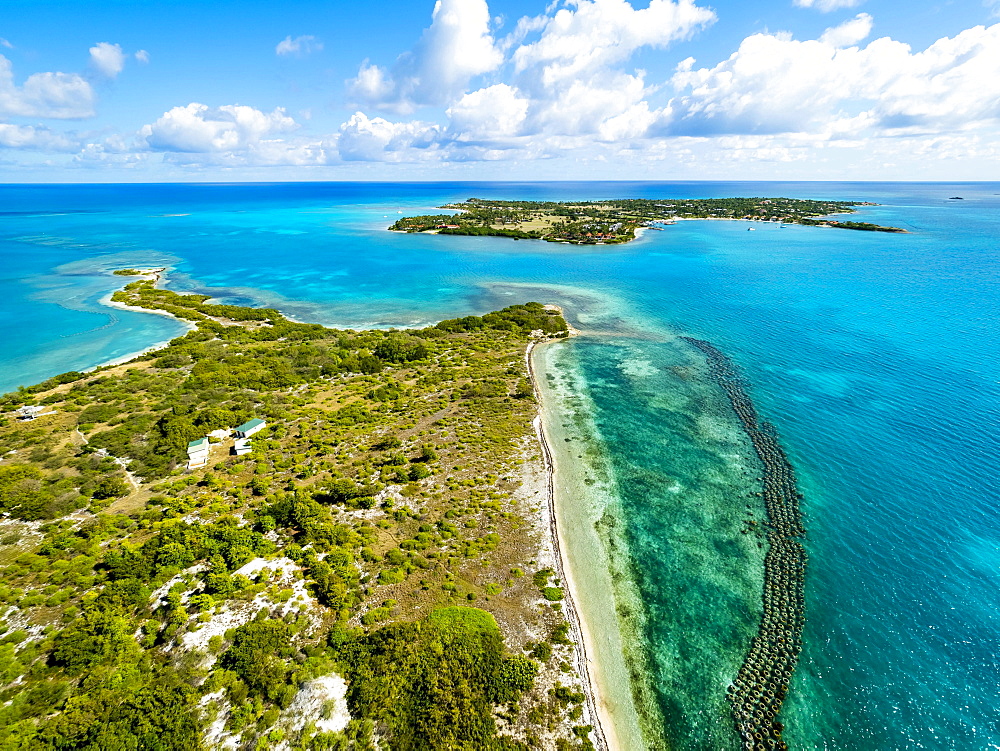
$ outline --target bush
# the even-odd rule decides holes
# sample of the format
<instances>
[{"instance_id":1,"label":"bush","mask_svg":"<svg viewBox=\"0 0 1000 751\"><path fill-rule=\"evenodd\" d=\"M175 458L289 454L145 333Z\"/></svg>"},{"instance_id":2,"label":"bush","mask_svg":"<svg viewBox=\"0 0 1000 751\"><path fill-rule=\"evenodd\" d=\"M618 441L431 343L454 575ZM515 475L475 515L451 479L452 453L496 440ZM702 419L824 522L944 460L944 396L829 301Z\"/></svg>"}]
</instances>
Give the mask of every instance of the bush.
<instances>
[{"instance_id":1,"label":"bush","mask_svg":"<svg viewBox=\"0 0 1000 751\"><path fill-rule=\"evenodd\" d=\"M542 663L546 662L551 658L552 652L551 646L546 642L539 642L532 647L530 651L531 656Z\"/></svg>"},{"instance_id":2,"label":"bush","mask_svg":"<svg viewBox=\"0 0 1000 751\"><path fill-rule=\"evenodd\" d=\"M82 616L56 636L54 649L51 654L51 662L63 667L71 674L78 674L98 664L120 659L131 649L136 648L133 636L134 624L121 613L110 607L95 606L88 609Z\"/></svg>"},{"instance_id":3,"label":"bush","mask_svg":"<svg viewBox=\"0 0 1000 751\"><path fill-rule=\"evenodd\" d=\"M568 329L565 320L554 311L547 310L540 303L531 302L521 305L514 305L481 317L476 316L447 320L437 324L436 328L450 332L466 332L487 329L515 331L526 333L535 330L541 330L547 333L557 333Z\"/></svg>"},{"instance_id":4,"label":"bush","mask_svg":"<svg viewBox=\"0 0 1000 751\"><path fill-rule=\"evenodd\" d=\"M435 461L438 459L437 453L432 446L426 446L426 445L421 448L420 453L412 461L416 463L423 463Z\"/></svg>"},{"instance_id":5,"label":"bush","mask_svg":"<svg viewBox=\"0 0 1000 751\"><path fill-rule=\"evenodd\" d=\"M396 334L390 334L375 346L373 353L378 358L389 362L402 363L425 359L430 352L423 340L412 336Z\"/></svg>"},{"instance_id":6,"label":"bush","mask_svg":"<svg viewBox=\"0 0 1000 751\"><path fill-rule=\"evenodd\" d=\"M45 486L43 475L37 467L25 464L0 465L0 511L7 511L17 518L28 520L40 519L49 516L49 508L55 499Z\"/></svg>"},{"instance_id":7,"label":"bush","mask_svg":"<svg viewBox=\"0 0 1000 751\"><path fill-rule=\"evenodd\" d=\"M98 423L105 423L119 415L119 410L117 406L112 404L96 404L87 407L78 414L77 420L79 425Z\"/></svg>"},{"instance_id":8,"label":"bush","mask_svg":"<svg viewBox=\"0 0 1000 751\"><path fill-rule=\"evenodd\" d=\"M547 586L549 579L553 576L554 572L552 568L543 568L535 573L532 578L533 584L537 587L541 588Z\"/></svg>"},{"instance_id":9,"label":"bush","mask_svg":"<svg viewBox=\"0 0 1000 751\"><path fill-rule=\"evenodd\" d=\"M495 379L489 379L466 384L462 388L461 393L464 398L488 398L506 396L508 392L507 386L503 381Z\"/></svg>"},{"instance_id":10,"label":"bush","mask_svg":"<svg viewBox=\"0 0 1000 751\"><path fill-rule=\"evenodd\" d=\"M292 634L289 626L282 621L268 620L255 620L236 629L232 646L220 657L220 665L236 673L252 693L274 701L282 695L289 669L280 656L291 651L289 647Z\"/></svg>"},{"instance_id":11,"label":"bush","mask_svg":"<svg viewBox=\"0 0 1000 751\"><path fill-rule=\"evenodd\" d=\"M408 474L409 481L417 481L430 476L431 474L430 470L423 464L415 464L410 467Z\"/></svg>"},{"instance_id":12,"label":"bush","mask_svg":"<svg viewBox=\"0 0 1000 751\"><path fill-rule=\"evenodd\" d=\"M101 500L121 497L129 494L132 489L128 482L123 477L115 475L106 477L101 480L93 491L93 498Z\"/></svg>"},{"instance_id":13,"label":"bush","mask_svg":"<svg viewBox=\"0 0 1000 751\"><path fill-rule=\"evenodd\" d=\"M555 602L563 599L563 592L561 588L557 587L545 587L541 590L544 598L549 601Z\"/></svg>"},{"instance_id":14,"label":"bush","mask_svg":"<svg viewBox=\"0 0 1000 751\"><path fill-rule=\"evenodd\" d=\"M338 649L347 667L349 708L353 717L373 720L385 727L389 747L403 751L422 749L510 749L509 741L497 736L493 717L494 705L516 701L533 683L538 665L523 656L505 656L502 638L493 615L472 607L452 607L436 610L419 622L387 625L367 635L340 641Z\"/></svg>"},{"instance_id":15,"label":"bush","mask_svg":"<svg viewBox=\"0 0 1000 751\"><path fill-rule=\"evenodd\" d=\"M550 638L550 642L554 644L567 645L572 643L568 636L570 627L568 623L564 622L554 629Z\"/></svg>"}]
</instances>

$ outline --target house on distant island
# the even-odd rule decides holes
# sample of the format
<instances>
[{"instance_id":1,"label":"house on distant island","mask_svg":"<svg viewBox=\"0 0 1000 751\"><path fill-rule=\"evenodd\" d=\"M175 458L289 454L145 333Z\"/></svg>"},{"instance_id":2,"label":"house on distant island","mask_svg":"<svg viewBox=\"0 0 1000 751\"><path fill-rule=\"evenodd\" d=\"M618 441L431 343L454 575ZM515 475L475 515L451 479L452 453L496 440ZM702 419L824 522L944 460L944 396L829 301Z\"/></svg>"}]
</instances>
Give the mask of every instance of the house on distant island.
<instances>
[{"instance_id":1,"label":"house on distant island","mask_svg":"<svg viewBox=\"0 0 1000 751\"><path fill-rule=\"evenodd\" d=\"M206 437L190 442L187 449L188 457L188 469L190 470L202 467L208 464L210 443L208 437Z\"/></svg>"},{"instance_id":2,"label":"house on distant island","mask_svg":"<svg viewBox=\"0 0 1000 751\"><path fill-rule=\"evenodd\" d=\"M235 429L236 438L243 439L248 438L266 427L266 422L258 418L254 418L242 424Z\"/></svg>"},{"instance_id":3,"label":"house on distant island","mask_svg":"<svg viewBox=\"0 0 1000 751\"><path fill-rule=\"evenodd\" d=\"M251 452L252 450L250 439L246 438L239 438L235 440L232 451L234 455L239 456L245 455Z\"/></svg>"}]
</instances>

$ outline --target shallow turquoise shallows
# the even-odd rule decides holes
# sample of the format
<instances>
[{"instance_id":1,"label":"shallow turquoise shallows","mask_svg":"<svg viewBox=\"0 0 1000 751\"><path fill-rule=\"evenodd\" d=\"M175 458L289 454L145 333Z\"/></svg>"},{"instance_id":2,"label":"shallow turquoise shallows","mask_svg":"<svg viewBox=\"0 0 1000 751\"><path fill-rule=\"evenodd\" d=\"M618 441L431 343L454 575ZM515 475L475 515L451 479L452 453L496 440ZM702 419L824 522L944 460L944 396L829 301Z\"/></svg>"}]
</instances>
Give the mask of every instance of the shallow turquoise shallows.
<instances>
[{"instance_id":1,"label":"shallow turquoise shallows","mask_svg":"<svg viewBox=\"0 0 1000 751\"><path fill-rule=\"evenodd\" d=\"M210 292L228 302L272 305L298 319L343 326L411 326L531 299L564 304L579 328L594 333L563 345L558 366L581 377L594 412L586 416L617 492L621 526L641 599L642 647L668 740L681 749L737 748L723 695L746 649L760 607L759 556L738 532L746 519L762 519L753 502L754 470L719 393L704 376L704 361L678 335L708 339L738 363L761 414L776 424L804 492L809 558L805 647L782 714L787 742L795 749L986 749L1000 747L1000 342L1000 184L692 183L0 186L0 389L9 390L67 370L93 366L181 334L183 327L168 318L103 308L98 301L122 282L108 272L126 266L169 266L171 289ZM683 221L625 246L586 248L492 238L399 235L383 231L396 217L471 197L575 199L737 195L856 199L881 204L861 209L858 219L908 228L906 235L758 224L752 233L744 222Z\"/></svg>"}]
</instances>

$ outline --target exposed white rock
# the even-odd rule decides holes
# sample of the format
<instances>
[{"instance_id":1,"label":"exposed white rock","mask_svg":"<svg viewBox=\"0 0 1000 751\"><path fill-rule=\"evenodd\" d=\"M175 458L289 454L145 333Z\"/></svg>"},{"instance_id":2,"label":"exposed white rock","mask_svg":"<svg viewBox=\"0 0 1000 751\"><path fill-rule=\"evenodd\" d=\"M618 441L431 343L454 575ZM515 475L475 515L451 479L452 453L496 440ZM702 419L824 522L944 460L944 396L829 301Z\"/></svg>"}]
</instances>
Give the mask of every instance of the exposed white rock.
<instances>
[{"instance_id":1,"label":"exposed white rock","mask_svg":"<svg viewBox=\"0 0 1000 751\"><path fill-rule=\"evenodd\" d=\"M222 689L218 691L204 695L199 702L199 707L206 708L213 702L217 703L217 713L215 718L205 731L203 737L205 747L213 749L224 749L228 751L234 750L238 747L239 735L234 735L227 732L225 726L229 714L229 704Z\"/></svg>"},{"instance_id":2,"label":"exposed white rock","mask_svg":"<svg viewBox=\"0 0 1000 751\"><path fill-rule=\"evenodd\" d=\"M291 704L282 714L281 723L290 730L300 731L311 721L320 732L338 732L344 730L351 718L348 709L346 699L347 684L343 678L335 674L331 674L304 683Z\"/></svg>"},{"instance_id":3,"label":"exposed white rock","mask_svg":"<svg viewBox=\"0 0 1000 751\"><path fill-rule=\"evenodd\" d=\"M268 581L275 588L292 590L292 595L285 602L275 602L267 592L262 592L249 601L235 600L226 601L211 617L195 631L189 631L180 636L180 644L184 649L206 651L212 636L223 636L227 630L249 623L261 609L277 610L281 617L294 610L309 613L316 625L320 624L319 604L307 589L305 581L298 576L298 565L289 558L266 559L256 558L240 567L234 574L253 578L266 568L273 573Z\"/></svg>"},{"instance_id":4,"label":"exposed white rock","mask_svg":"<svg viewBox=\"0 0 1000 751\"><path fill-rule=\"evenodd\" d=\"M187 577L208 569L205 564L196 564L179 573L152 592L150 598L151 606L154 610L166 604L167 600L167 596L169 592L175 584L180 583ZM193 590L182 593L181 601L186 602Z\"/></svg>"}]
</instances>

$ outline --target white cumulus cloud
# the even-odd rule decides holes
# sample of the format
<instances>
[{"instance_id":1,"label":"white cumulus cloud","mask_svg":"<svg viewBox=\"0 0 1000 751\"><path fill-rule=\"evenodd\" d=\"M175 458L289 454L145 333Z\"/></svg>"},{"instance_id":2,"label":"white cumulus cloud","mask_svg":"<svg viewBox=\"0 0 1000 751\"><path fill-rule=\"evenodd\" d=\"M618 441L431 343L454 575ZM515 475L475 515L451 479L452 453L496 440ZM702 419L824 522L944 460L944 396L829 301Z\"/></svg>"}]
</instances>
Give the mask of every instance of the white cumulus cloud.
<instances>
[{"instance_id":1,"label":"white cumulus cloud","mask_svg":"<svg viewBox=\"0 0 1000 751\"><path fill-rule=\"evenodd\" d=\"M466 94L447 111L451 128L463 137L471 139L485 139L506 138L517 136L526 119L530 101L508 84L497 84L492 86Z\"/></svg>"},{"instance_id":2,"label":"white cumulus cloud","mask_svg":"<svg viewBox=\"0 0 1000 751\"><path fill-rule=\"evenodd\" d=\"M464 93L473 77L496 70L503 62L503 56L491 33L491 18L486 0L436 0L431 24L411 51L400 56L391 70L366 62L362 64L356 77L348 82L349 92L354 101L400 112L408 112L419 106L448 104Z\"/></svg>"},{"instance_id":3,"label":"white cumulus cloud","mask_svg":"<svg viewBox=\"0 0 1000 751\"><path fill-rule=\"evenodd\" d=\"M645 100L651 92L645 84L645 71L626 69L629 59L642 48L662 48L689 37L715 20L715 13L688 0L652 0L646 8L637 8L625 0L567 0L551 7L545 16L521 21L511 38L521 40L512 45L511 57L518 85L532 98L524 131L542 135L561 136L594 135L605 141L644 134L655 118Z\"/></svg>"},{"instance_id":4,"label":"white cumulus cloud","mask_svg":"<svg viewBox=\"0 0 1000 751\"><path fill-rule=\"evenodd\" d=\"M150 59L150 55L147 51L143 49L136 52L134 54L135 59L139 62L143 64L149 63Z\"/></svg>"},{"instance_id":5,"label":"white cumulus cloud","mask_svg":"<svg viewBox=\"0 0 1000 751\"><path fill-rule=\"evenodd\" d=\"M441 128L433 124L414 122L395 123L380 117L370 118L362 112L356 112L340 129L338 148L341 158L348 161L411 161L426 157L438 144Z\"/></svg>"},{"instance_id":6,"label":"white cumulus cloud","mask_svg":"<svg viewBox=\"0 0 1000 751\"><path fill-rule=\"evenodd\" d=\"M540 29L540 39L518 46L513 55L516 72L535 70L543 85L551 86L564 81L577 80L582 75L603 72L611 65L626 61L641 47L664 47L672 42L687 38L716 19L713 11L696 5L692 0L651 0L647 8L637 9L625 0L570 0L552 15L528 22L522 28Z\"/></svg>"},{"instance_id":7,"label":"white cumulus cloud","mask_svg":"<svg viewBox=\"0 0 1000 751\"><path fill-rule=\"evenodd\" d=\"M784 34L756 34L745 39L733 56L711 68L681 68L671 80L678 93L662 116L670 133L692 135L808 132L821 134L834 124L858 117L876 131L912 127L937 129L964 128L1000 118L1000 25L971 27L952 38L942 38L922 52L913 52L909 45L887 38L876 39L864 47L839 47L868 32L870 21L862 16L825 33L820 40L797 41Z\"/></svg>"},{"instance_id":8,"label":"white cumulus cloud","mask_svg":"<svg viewBox=\"0 0 1000 751\"><path fill-rule=\"evenodd\" d=\"M17 149L27 149L47 151L69 151L78 148L80 141L73 135L54 132L48 128L0 123L0 148Z\"/></svg>"},{"instance_id":9,"label":"white cumulus cloud","mask_svg":"<svg viewBox=\"0 0 1000 751\"><path fill-rule=\"evenodd\" d=\"M125 55L120 45L104 42L100 42L89 49L91 64L100 74L109 78L114 78L124 69L125 61Z\"/></svg>"},{"instance_id":10,"label":"white cumulus cloud","mask_svg":"<svg viewBox=\"0 0 1000 751\"><path fill-rule=\"evenodd\" d=\"M56 72L33 73L19 87L15 82L11 62L0 54L0 116L36 117L62 119L79 119L94 116L95 95L90 83L79 75Z\"/></svg>"},{"instance_id":11,"label":"white cumulus cloud","mask_svg":"<svg viewBox=\"0 0 1000 751\"><path fill-rule=\"evenodd\" d=\"M280 107L269 113L247 106L239 105L227 105L215 108L199 103L192 103L185 106L174 107L151 124L144 125L139 134L149 148L156 151L200 153L244 151L258 145L266 138L295 130L299 125Z\"/></svg>"},{"instance_id":12,"label":"white cumulus cloud","mask_svg":"<svg viewBox=\"0 0 1000 751\"><path fill-rule=\"evenodd\" d=\"M871 39L875 19L863 12L825 30L814 39L800 40L785 32L750 34L728 58L700 63L689 56L664 80L636 66L637 55L681 43L715 21L714 11L685 0L554 0L542 15L521 18L505 38L498 40L486 0L437 0L430 25L414 47L388 66L365 60L349 84L356 101L367 103L330 135L311 136L281 107L269 112L238 104L216 107L195 103L173 108L139 131L137 143L104 142L80 147L77 137L21 126L0 128L0 147L51 150L75 148L86 163L129 163L127 155L141 154L189 168L279 165L310 166L362 161L421 163L572 158L579 164L658 163L664 168L706 164L705 176L720 177L738 165L774 165L774 171L812 163L840 171L848 153L856 164L869 165L868 153L889 165L902 159L975 161L1000 159L1000 155L1000 25L973 27L919 50L888 37ZM40 108L48 84L82 84L92 110L93 94L84 80L67 74L39 74L16 86L7 61L0 55L0 115ZM305 54L312 37L286 38L275 51L281 54ZM813 0L811 7L823 9L837 0ZM423 107L434 108L419 117L405 114ZM48 112L56 112L56 95L50 92Z\"/></svg>"},{"instance_id":13,"label":"white cumulus cloud","mask_svg":"<svg viewBox=\"0 0 1000 751\"><path fill-rule=\"evenodd\" d=\"M282 56L295 55L299 56L309 54L323 50L323 43L314 36L310 35L304 35L293 38L289 35L276 46L275 51L277 55Z\"/></svg>"},{"instance_id":14,"label":"white cumulus cloud","mask_svg":"<svg viewBox=\"0 0 1000 751\"><path fill-rule=\"evenodd\" d=\"M557 0L540 16L520 18L513 32L499 43L490 36L489 9L482 0L438 0L432 24L415 50L403 55L391 71L365 60L351 86L357 99L405 113L422 104L446 104L447 124L432 134L438 139L439 155L460 160L478 152L488 158L520 148L552 153L581 137L589 136L607 141L643 135L657 117L645 100L650 93L642 70L628 70L628 61L642 48L662 48L689 37L715 20L715 13L688 0L651 0L646 8L638 8L626 0ZM367 145L351 158L367 154L380 159L376 139L369 131L385 134L406 124L364 119L347 124L348 135L363 126ZM508 81L471 88L475 76L489 72L501 75L509 71ZM398 150L393 158L407 153L423 159L426 151ZM424 88L427 81L435 82L432 91Z\"/></svg>"},{"instance_id":15,"label":"white cumulus cloud","mask_svg":"<svg viewBox=\"0 0 1000 751\"><path fill-rule=\"evenodd\" d=\"M866 13L860 13L855 17L835 27L831 27L824 32L819 39L820 42L836 47L844 47L856 44L862 41L870 35L873 25L873 17Z\"/></svg>"}]
</instances>

